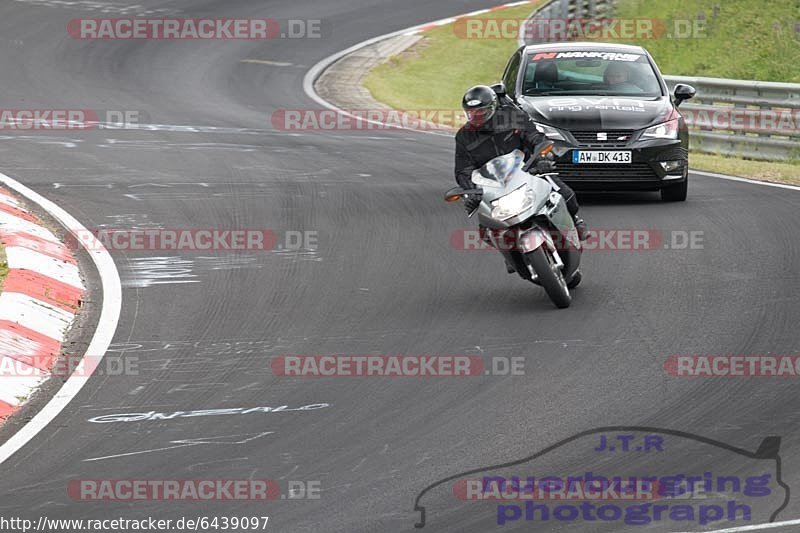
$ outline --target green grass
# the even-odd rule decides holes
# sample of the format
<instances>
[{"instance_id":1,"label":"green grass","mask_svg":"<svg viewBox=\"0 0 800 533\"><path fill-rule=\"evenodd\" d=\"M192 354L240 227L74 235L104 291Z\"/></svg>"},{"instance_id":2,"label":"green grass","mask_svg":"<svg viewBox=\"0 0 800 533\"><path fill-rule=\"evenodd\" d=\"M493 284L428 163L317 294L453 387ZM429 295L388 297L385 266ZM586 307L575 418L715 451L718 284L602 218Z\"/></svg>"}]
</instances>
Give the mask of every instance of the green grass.
<instances>
[{"instance_id":1,"label":"green grass","mask_svg":"<svg viewBox=\"0 0 800 533\"><path fill-rule=\"evenodd\" d=\"M793 0L766 0L756 3L750 0L618 0L616 18L650 18L664 21L666 31L673 33L675 21L696 20L701 11L707 19L699 38L645 39L627 42L644 46L651 52L663 73L678 75L689 75L772 81L800 82L800 36L795 27L800 21L800 2ZM365 79L365 85L376 99L399 109L456 109L465 90L474 84L498 82L508 59L518 45L514 39L466 39L458 37L451 24L425 32L423 40L414 47L373 70ZM477 18L525 18L540 4L531 4L485 14ZM714 6L718 6L716 17Z\"/></svg>"},{"instance_id":2,"label":"green grass","mask_svg":"<svg viewBox=\"0 0 800 533\"><path fill-rule=\"evenodd\" d=\"M664 0L617 0L615 18L649 18L664 21L666 30L671 33L676 21L697 21L701 12L705 17L704 29L695 38L645 39L624 42L643 46L649 51L664 74L791 82L800 83L800 33L796 32L796 24L800 24L800 2L794 0Z\"/></svg>"},{"instance_id":3,"label":"green grass","mask_svg":"<svg viewBox=\"0 0 800 533\"><path fill-rule=\"evenodd\" d=\"M731 175L766 181L796 185L800 185L800 161L795 161L783 163L746 160L724 156L703 154L692 152L690 156L690 168Z\"/></svg>"},{"instance_id":4,"label":"green grass","mask_svg":"<svg viewBox=\"0 0 800 533\"><path fill-rule=\"evenodd\" d=\"M366 78L364 84L376 99L398 109L411 110L417 109L434 110L460 109L461 98L466 90L473 85L494 83L499 81L508 60L518 45L515 39L467 39L457 36L452 24L425 32L423 40L407 52L394 57L388 62L375 68ZM505 18L526 19L537 5L529 4L482 15L476 18Z\"/></svg>"},{"instance_id":5,"label":"green grass","mask_svg":"<svg viewBox=\"0 0 800 533\"><path fill-rule=\"evenodd\" d=\"M8 266L6 257L3 245L0 242L0 293L2 290L4 280L8 273Z\"/></svg>"}]
</instances>

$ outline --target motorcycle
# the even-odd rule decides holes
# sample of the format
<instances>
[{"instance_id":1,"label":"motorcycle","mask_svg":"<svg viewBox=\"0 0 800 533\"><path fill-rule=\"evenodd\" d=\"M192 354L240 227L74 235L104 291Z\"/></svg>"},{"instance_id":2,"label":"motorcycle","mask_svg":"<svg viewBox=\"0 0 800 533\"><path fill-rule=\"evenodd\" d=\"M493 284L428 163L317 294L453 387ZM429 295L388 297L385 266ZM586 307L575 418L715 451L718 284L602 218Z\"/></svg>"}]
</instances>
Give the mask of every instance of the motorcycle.
<instances>
[{"instance_id":1,"label":"motorcycle","mask_svg":"<svg viewBox=\"0 0 800 533\"><path fill-rule=\"evenodd\" d=\"M485 242L502 253L512 274L512 268L520 277L542 287L555 305L560 308L568 308L572 300L571 290L581 282L580 261L583 247L558 185L550 178L558 173L531 174L528 169L533 163L525 164L523 151L515 150L510 153L493 159L472 173L471 180L477 186L472 189L456 187L446 192L444 201L453 202L472 195L480 196L481 201L477 208L467 215L471 218L477 212ZM543 157L554 148L549 144L537 152Z\"/></svg>"}]
</instances>

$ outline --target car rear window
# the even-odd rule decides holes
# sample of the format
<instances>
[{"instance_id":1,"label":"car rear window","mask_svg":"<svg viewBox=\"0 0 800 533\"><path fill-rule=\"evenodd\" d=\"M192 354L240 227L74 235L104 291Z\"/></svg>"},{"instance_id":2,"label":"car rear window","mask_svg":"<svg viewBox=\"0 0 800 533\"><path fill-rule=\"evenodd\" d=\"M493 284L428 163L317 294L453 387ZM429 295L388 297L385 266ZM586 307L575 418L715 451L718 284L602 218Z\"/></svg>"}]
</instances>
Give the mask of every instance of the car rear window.
<instances>
[{"instance_id":1,"label":"car rear window","mask_svg":"<svg viewBox=\"0 0 800 533\"><path fill-rule=\"evenodd\" d=\"M662 95L661 87L655 72L645 54L593 51L561 51L557 52L536 52L529 55L523 73L522 94L526 96L571 95L650 97L657 97Z\"/></svg>"}]
</instances>

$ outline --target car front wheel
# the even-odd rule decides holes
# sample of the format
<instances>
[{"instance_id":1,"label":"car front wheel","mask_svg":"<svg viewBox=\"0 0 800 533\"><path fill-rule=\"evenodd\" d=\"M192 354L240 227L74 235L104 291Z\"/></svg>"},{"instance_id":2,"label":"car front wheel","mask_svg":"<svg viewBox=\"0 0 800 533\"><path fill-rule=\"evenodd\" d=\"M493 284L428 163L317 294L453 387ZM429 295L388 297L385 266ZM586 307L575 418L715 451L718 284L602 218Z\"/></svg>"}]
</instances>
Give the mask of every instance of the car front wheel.
<instances>
[{"instance_id":1,"label":"car front wheel","mask_svg":"<svg viewBox=\"0 0 800 533\"><path fill-rule=\"evenodd\" d=\"M665 202L671 202L686 201L688 190L688 170L685 174L684 179L679 183L672 185L666 186L661 189L661 199Z\"/></svg>"}]
</instances>

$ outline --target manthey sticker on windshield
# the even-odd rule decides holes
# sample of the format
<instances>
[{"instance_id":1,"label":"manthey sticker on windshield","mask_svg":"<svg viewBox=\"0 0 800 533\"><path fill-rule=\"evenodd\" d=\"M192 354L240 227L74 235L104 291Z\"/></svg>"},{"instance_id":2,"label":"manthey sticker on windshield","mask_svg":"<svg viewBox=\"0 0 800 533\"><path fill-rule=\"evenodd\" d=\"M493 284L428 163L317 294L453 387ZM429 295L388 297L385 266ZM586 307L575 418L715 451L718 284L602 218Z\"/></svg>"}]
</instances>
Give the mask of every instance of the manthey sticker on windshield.
<instances>
[{"instance_id":1,"label":"manthey sticker on windshield","mask_svg":"<svg viewBox=\"0 0 800 533\"><path fill-rule=\"evenodd\" d=\"M416 528L488 531L504 526L514 530L546 528L578 528L582 531L628 531L633 525L661 531L679 531L749 525L775 521L788 504L790 489L783 478L779 436L767 436L760 441L746 437L750 445L744 448L695 434L663 428L634 426L597 427L531 451L524 458L519 450L489 465L458 463L464 470L424 485L413 502L417 519Z\"/></svg>"},{"instance_id":2,"label":"manthey sticker on windshield","mask_svg":"<svg viewBox=\"0 0 800 533\"><path fill-rule=\"evenodd\" d=\"M643 56L640 54L632 54L612 52L586 51L566 51L564 52L541 52L533 55L530 60L534 62L546 60L563 59L597 59L613 61L635 62Z\"/></svg>"}]
</instances>

